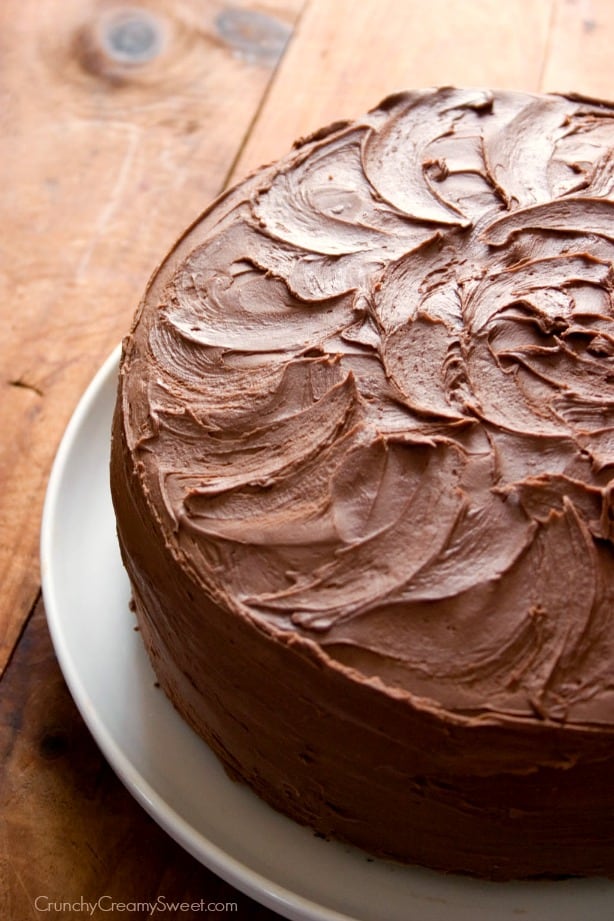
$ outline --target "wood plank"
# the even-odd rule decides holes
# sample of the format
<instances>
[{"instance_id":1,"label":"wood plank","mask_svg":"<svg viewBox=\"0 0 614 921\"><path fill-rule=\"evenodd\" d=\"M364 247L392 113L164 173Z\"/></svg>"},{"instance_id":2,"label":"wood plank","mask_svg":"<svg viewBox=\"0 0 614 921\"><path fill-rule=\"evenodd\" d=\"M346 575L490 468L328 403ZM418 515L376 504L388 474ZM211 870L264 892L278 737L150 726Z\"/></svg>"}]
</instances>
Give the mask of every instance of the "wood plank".
<instances>
[{"instance_id":1,"label":"wood plank","mask_svg":"<svg viewBox=\"0 0 614 921\"><path fill-rule=\"evenodd\" d=\"M0 918L24 921L43 917L69 919L91 917L85 910L46 910L50 902L103 902L93 918L143 918L151 915L145 911L108 912L109 902L155 902L158 897L165 902L236 902L237 910L217 911L216 916L274 921L279 916L252 901L215 876L179 847L149 818L116 777L100 753L77 710L64 683L51 644L42 607L39 603L2 681L0 701L0 766L3 775L0 787ZM158 913L166 918L202 917L206 912L166 911Z\"/></svg>"},{"instance_id":2,"label":"wood plank","mask_svg":"<svg viewBox=\"0 0 614 921\"><path fill-rule=\"evenodd\" d=\"M614 34L614 4L609 0L557 0L549 49L541 87L546 91L577 92L606 99L614 99L614 79L612 75L612 41Z\"/></svg>"},{"instance_id":3,"label":"wood plank","mask_svg":"<svg viewBox=\"0 0 614 921\"><path fill-rule=\"evenodd\" d=\"M375 105L383 96L401 89L447 84L537 90L542 75L554 0L473 0L466 2L403 0L382 0L378 5L350 0L311 0L276 77L263 109L233 175L233 179L285 152L295 139L339 118L354 117Z\"/></svg>"},{"instance_id":4,"label":"wood plank","mask_svg":"<svg viewBox=\"0 0 614 921\"><path fill-rule=\"evenodd\" d=\"M146 5L106 0L4 0L0 7L0 52L3 64L0 79L0 157L4 178L0 217L5 234L0 275L3 330L0 340L0 432L0 675L39 589L38 542L41 504L52 457L75 401L103 359L127 329L148 275L178 234L223 187L305 0L236 0L231 7L217 0L152 0Z\"/></svg>"}]
</instances>

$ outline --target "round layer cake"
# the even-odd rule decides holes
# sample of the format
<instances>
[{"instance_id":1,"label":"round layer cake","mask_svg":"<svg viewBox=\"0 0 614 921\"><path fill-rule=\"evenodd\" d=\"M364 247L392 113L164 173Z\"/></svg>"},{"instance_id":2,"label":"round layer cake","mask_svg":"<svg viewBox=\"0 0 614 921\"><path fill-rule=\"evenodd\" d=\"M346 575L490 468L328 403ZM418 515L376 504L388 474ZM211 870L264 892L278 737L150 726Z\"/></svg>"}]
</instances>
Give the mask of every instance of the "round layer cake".
<instances>
[{"instance_id":1,"label":"round layer cake","mask_svg":"<svg viewBox=\"0 0 614 921\"><path fill-rule=\"evenodd\" d=\"M121 548L143 637L160 683L178 710L219 756L228 772L276 808L320 833L402 861L491 878L614 874L614 579L612 478L614 469L614 330L612 261L614 250L614 106L581 98L446 88L394 95L354 123L339 122L299 142L287 157L255 173L215 202L180 240L154 275L124 345L112 447L112 488Z\"/></svg>"}]
</instances>

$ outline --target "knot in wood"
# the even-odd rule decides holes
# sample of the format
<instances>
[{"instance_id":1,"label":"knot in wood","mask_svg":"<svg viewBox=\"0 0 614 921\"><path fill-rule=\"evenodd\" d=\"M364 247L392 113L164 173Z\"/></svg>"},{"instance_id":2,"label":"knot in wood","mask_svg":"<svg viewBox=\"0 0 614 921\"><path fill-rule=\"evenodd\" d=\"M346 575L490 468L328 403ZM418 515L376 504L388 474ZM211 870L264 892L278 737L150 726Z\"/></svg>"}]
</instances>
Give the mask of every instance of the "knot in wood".
<instances>
[{"instance_id":1,"label":"knot in wood","mask_svg":"<svg viewBox=\"0 0 614 921\"><path fill-rule=\"evenodd\" d=\"M119 10L106 20L101 31L102 45L108 56L119 63L130 65L136 65L146 63L156 57L162 49L162 32L159 24L153 16L144 10L140 9Z\"/></svg>"},{"instance_id":2,"label":"knot in wood","mask_svg":"<svg viewBox=\"0 0 614 921\"><path fill-rule=\"evenodd\" d=\"M291 34L290 26L269 15L252 10L227 8L219 13L215 23L217 31L225 43L232 48L236 55L249 63L254 63L274 66L281 58Z\"/></svg>"}]
</instances>

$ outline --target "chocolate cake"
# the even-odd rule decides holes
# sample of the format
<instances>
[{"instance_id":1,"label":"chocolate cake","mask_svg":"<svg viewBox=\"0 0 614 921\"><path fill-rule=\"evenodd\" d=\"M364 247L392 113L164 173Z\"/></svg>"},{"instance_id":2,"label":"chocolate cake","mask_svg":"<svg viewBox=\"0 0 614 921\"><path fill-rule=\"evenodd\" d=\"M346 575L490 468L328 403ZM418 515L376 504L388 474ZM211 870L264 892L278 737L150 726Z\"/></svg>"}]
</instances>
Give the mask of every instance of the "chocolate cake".
<instances>
[{"instance_id":1,"label":"chocolate cake","mask_svg":"<svg viewBox=\"0 0 614 921\"><path fill-rule=\"evenodd\" d=\"M112 449L112 488L122 555L131 581L139 624L158 679L177 709L218 755L228 772L277 809L321 834L397 860L494 879L614 874L614 577L612 480L614 468L614 106L585 98L445 88L393 95L356 122L339 122L297 143L290 155L258 171L216 201L182 237L153 276L123 349Z\"/></svg>"}]
</instances>

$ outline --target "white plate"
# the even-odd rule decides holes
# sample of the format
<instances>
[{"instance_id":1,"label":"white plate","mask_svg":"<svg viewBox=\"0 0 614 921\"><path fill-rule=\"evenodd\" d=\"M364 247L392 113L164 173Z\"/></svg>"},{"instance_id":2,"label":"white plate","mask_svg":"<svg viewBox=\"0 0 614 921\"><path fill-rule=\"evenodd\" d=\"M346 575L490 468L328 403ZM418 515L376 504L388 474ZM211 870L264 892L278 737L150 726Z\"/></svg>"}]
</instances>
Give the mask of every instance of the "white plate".
<instances>
[{"instance_id":1,"label":"white plate","mask_svg":"<svg viewBox=\"0 0 614 921\"><path fill-rule=\"evenodd\" d=\"M129 608L129 585L120 561L108 482L109 437L119 354L117 349L101 369L83 397L67 429L55 461L45 502L41 546L43 589L48 620L57 656L72 694L92 734L112 767L147 812L193 856L240 890L294 921L520 921L581 921L614 917L614 883L604 880L581 880L541 883L486 883L370 859L360 851L322 840L271 810L243 787L230 781L211 752L180 718L156 686Z\"/></svg>"}]
</instances>

